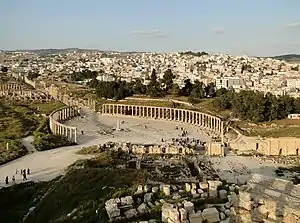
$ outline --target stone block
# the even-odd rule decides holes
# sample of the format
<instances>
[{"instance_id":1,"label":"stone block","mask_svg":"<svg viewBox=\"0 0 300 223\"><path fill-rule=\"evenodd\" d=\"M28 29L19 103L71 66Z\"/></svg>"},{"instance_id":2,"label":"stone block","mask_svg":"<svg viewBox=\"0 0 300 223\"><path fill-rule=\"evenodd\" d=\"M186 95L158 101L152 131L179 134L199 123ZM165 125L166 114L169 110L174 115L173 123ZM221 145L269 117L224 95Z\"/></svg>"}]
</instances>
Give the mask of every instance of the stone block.
<instances>
[{"instance_id":1,"label":"stone block","mask_svg":"<svg viewBox=\"0 0 300 223\"><path fill-rule=\"evenodd\" d=\"M204 220L201 213L193 213L195 214L191 214L190 213L189 218L190 223L202 223Z\"/></svg>"},{"instance_id":2,"label":"stone block","mask_svg":"<svg viewBox=\"0 0 300 223\"><path fill-rule=\"evenodd\" d=\"M208 183L204 182L200 182L199 185L200 189L205 190L207 190L209 186Z\"/></svg>"},{"instance_id":3,"label":"stone block","mask_svg":"<svg viewBox=\"0 0 300 223\"><path fill-rule=\"evenodd\" d=\"M147 202L145 203L150 202L152 201L153 194L151 193L146 193L144 196L144 202Z\"/></svg>"},{"instance_id":4,"label":"stone block","mask_svg":"<svg viewBox=\"0 0 300 223\"><path fill-rule=\"evenodd\" d=\"M197 193L200 194L201 194L205 192L201 189L197 189Z\"/></svg>"},{"instance_id":5,"label":"stone block","mask_svg":"<svg viewBox=\"0 0 300 223\"><path fill-rule=\"evenodd\" d=\"M196 189L192 188L191 191L192 196L193 195L197 194L197 193Z\"/></svg>"},{"instance_id":6,"label":"stone block","mask_svg":"<svg viewBox=\"0 0 300 223\"><path fill-rule=\"evenodd\" d=\"M152 193L157 193L159 191L159 187L152 187Z\"/></svg>"},{"instance_id":7,"label":"stone block","mask_svg":"<svg viewBox=\"0 0 300 223\"><path fill-rule=\"evenodd\" d=\"M144 203L142 203L142 204L138 206L137 211L142 214L143 213L147 212L149 210L146 204Z\"/></svg>"},{"instance_id":8,"label":"stone block","mask_svg":"<svg viewBox=\"0 0 300 223\"><path fill-rule=\"evenodd\" d=\"M213 223L218 222L220 221L219 214L218 210L215 208L207 208L203 210L202 215L203 219L207 221L209 223Z\"/></svg>"},{"instance_id":9,"label":"stone block","mask_svg":"<svg viewBox=\"0 0 300 223\"><path fill-rule=\"evenodd\" d=\"M245 201L246 202L251 201L251 194L248 192L244 191L240 191L239 194L239 199Z\"/></svg>"},{"instance_id":10,"label":"stone block","mask_svg":"<svg viewBox=\"0 0 300 223\"><path fill-rule=\"evenodd\" d=\"M226 199L227 197L227 191L225 190L220 190L219 193L220 198L222 199Z\"/></svg>"},{"instance_id":11,"label":"stone block","mask_svg":"<svg viewBox=\"0 0 300 223\"><path fill-rule=\"evenodd\" d=\"M187 201L183 203L185 209L187 210L188 214L193 214L194 212L194 204L192 202L188 201Z\"/></svg>"},{"instance_id":12,"label":"stone block","mask_svg":"<svg viewBox=\"0 0 300 223\"><path fill-rule=\"evenodd\" d=\"M197 185L194 183L191 184L191 189L195 189L196 190L197 189Z\"/></svg>"},{"instance_id":13,"label":"stone block","mask_svg":"<svg viewBox=\"0 0 300 223\"><path fill-rule=\"evenodd\" d=\"M186 192L190 192L191 190L191 185L189 183L185 183L185 188Z\"/></svg>"},{"instance_id":14,"label":"stone block","mask_svg":"<svg viewBox=\"0 0 300 223\"><path fill-rule=\"evenodd\" d=\"M129 210L124 212L124 213L126 217L127 218L131 218L135 216L137 216L138 212L137 213L136 209L129 209Z\"/></svg>"},{"instance_id":15,"label":"stone block","mask_svg":"<svg viewBox=\"0 0 300 223\"><path fill-rule=\"evenodd\" d=\"M180 208L179 210L180 216L180 220L183 221L187 220L187 212L184 208Z\"/></svg>"},{"instance_id":16,"label":"stone block","mask_svg":"<svg viewBox=\"0 0 300 223\"><path fill-rule=\"evenodd\" d=\"M170 196L170 185L164 185L163 188L163 192L166 196Z\"/></svg>"}]
</instances>

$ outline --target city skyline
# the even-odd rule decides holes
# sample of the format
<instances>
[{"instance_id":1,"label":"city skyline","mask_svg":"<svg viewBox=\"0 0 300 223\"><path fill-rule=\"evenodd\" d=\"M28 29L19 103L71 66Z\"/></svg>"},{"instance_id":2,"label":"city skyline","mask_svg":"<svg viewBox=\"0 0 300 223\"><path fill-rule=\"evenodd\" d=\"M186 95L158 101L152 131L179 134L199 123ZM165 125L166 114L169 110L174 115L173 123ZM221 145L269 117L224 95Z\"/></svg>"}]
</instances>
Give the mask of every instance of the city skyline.
<instances>
[{"instance_id":1,"label":"city skyline","mask_svg":"<svg viewBox=\"0 0 300 223\"><path fill-rule=\"evenodd\" d=\"M1 1L0 6L0 18L3 23L3 33L0 37L0 50L66 48L76 48L121 51L169 52L182 51L205 51L211 53L226 53L234 55L269 56L288 54L300 54L300 18L299 14L300 2L289 0L283 2L267 0L261 2L257 0L249 2L243 2L235 0L226 1L181 1L177 0L160 2L156 0L145 2L134 0L123 2L114 0L108 1L99 1L91 0L82 2L66 0L62 2L56 0L39 2L35 0L27 2L17 1Z\"/></svg>"}]
</instances>

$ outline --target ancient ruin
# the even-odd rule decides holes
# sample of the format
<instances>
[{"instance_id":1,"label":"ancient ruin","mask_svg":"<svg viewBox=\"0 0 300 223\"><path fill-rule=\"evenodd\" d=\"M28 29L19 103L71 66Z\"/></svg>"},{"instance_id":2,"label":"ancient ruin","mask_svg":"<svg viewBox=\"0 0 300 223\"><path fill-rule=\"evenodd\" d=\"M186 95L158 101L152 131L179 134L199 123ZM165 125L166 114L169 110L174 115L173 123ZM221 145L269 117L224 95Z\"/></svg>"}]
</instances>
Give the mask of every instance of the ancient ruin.
<instances>
[{"instance_id":1,"label":"ancient ruin","mask_svg":"<svg viewBox=\"0 0 300 223\"><path fill-rule=\"evenodd\" d=\"M71 141L76 143L77 141L77 131L76 127L68 126L63 124L62 122L70 119L77 115L78 115L78 111L77 107L73 106L71 107L65 107L54 111L50 114L49 118L50 128L53 134L58 135L64 136L65 137Z\"/></svg>"}]
</instances>

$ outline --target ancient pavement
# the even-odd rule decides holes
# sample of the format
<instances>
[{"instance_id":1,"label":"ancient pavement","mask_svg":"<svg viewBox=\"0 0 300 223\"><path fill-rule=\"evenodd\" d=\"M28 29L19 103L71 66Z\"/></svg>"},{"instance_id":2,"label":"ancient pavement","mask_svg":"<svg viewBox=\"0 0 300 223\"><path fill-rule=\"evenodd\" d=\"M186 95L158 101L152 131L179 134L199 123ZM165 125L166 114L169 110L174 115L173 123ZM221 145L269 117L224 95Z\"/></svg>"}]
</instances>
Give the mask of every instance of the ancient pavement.
<instances>
[{"instance_id":1,"label":"ancient pavement","mask_svg":"<svg viewBox=\"0 0 300 223\"><path fill-rule=\"evenodd\" d=\"M4 165L0 166L0 187L5 186L4 181L6 176L8 176L10 181L14 174L17 182L22 182L22 178L20 174L20 169L30 168L31 174L28 178L28 180L40 181L43 180L50 180L63 173L66 167L79 159L87 158L87 156L77 155L76 153L80 148L104 143L108 141L140 143L147 143L151 144L156 143L161 143L161 139L168 140L172 138L177 138L180 132L176 127L182 127L189 132L188 137L208 141L209 139L201 134L195 127L184 124L165 122L167 121L157 121L124 117L119 118L123 131L113 131L111 130L117 126L117 118L112 116L100 116L94 113L85 114L85 118L77 117L67 123L78 128L78 139L79 145L59 148L48 151L38 152L32 153ZM28 143L28 138L23 143ZM84 135L79 134L83 131ZM18 170L18 174L16 174L16 170Z\"/></svg>"}]
</instances>

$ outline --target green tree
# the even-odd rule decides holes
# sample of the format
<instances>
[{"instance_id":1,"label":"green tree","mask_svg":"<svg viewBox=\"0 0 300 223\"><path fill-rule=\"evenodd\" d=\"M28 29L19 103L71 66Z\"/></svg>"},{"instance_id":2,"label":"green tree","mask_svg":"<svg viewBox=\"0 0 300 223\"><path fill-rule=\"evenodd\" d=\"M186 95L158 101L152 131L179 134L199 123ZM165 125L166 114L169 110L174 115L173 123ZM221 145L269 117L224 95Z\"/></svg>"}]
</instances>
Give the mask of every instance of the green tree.
<instances>
[{"instance_id":1,"label":"green tree","mask_svg":"<svg viewBox=\"0 0 300 223\"><path fill-rule=\"evenodd\" d=\"M176 83L175 83L172 85L171 94L175 96L179 96L180 94L180 88L178 84Z\"/></svg>"},{"instance_id":2,"label":"green tree","mask_svg":"<svg viewBox=\"0 0 300 223\"><path fill-rule=\"evenodd\" d=\"M185 96L189 96L193 88L193 84L191 83L190 79L187 79L184 81L185 85L181 90L181 95Z\"/></svg>"},{"instance_id":3,"label":"green tree","mask_svg":"<svg viewBox=\"0 0 300 223\"><path fill-rule=\"evenodd\" d=\"M157 97L161 96L161 88L159 82L157 80L156 70L154 69L153 69L151 74L150 81L147 87L147 91L149 96L152 97Z\"/></svg>"},{"instance_id":4,"label":"green tree","mask_svg":"<svg viewBox=\"0 0 300 223\"><path fill-rule=\"evenodd\" d=\"M96 88L98 85L98 80L96 78L92 79L90 82L89 81L87 85L92 88Z\"/></svg>"},{"instance_id":5,"label":"green tree","mask_svg":"<svg viewBox=\"0 0 300 223\"><path fill-rule=\"evenodd\" d=\"M142 83L141 79L136 79L134 83L133 84L133 90L135 94L146 94L147 92L147 87Z\"/></svg>"},{"instance_id":6,"label":"green tree","mask_svg":"<svg viewBox=\"0 0 300 223\"><path fill-rule=\"evenodd\" d=\"M206 96L212 98L216 97L216 87L214 83L209 83L205 88L205 92Z\"/></svg>"},{"instance_id":7,"label":"green tree","mask_svg":"<svg viewBox=\"0 0 300 223\"><path fill-rule=\"evenodd\" d=\"M165 71L164 76L163 74L162 82L165 86L166 93L167 92L168 92L168 94L171 89L173 85L173 80L175 77L176 76L172 73L171 69L169 69Z\"/></svg>"}]
</instances>

